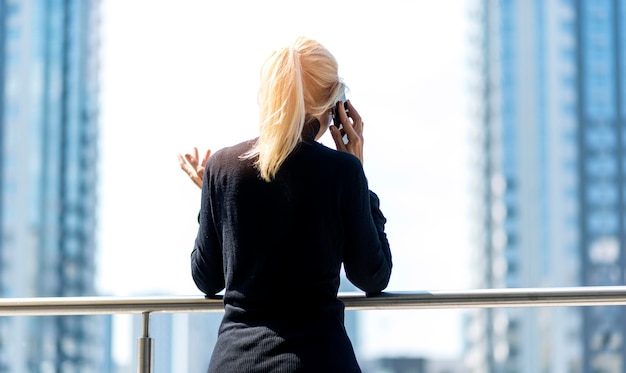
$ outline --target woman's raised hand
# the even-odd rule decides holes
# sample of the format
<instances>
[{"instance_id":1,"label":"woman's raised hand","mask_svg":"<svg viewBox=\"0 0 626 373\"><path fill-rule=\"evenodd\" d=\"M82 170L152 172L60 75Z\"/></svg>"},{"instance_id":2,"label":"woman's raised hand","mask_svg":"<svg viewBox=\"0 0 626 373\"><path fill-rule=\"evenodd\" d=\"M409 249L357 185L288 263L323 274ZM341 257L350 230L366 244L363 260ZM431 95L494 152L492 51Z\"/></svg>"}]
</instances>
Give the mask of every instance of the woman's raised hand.
<instances>
[{"instance_id":1,"label":"woman's raised hand","mask_svg":"<svg viewBox=\"0 0 626 373\"><path fill-rule=\"evenodd\" d=\"M330 126L331 134L336 146L337 150L349 153L355 155L363 164L363 121L354 107L349 100L346 101L347 115L344 109L344 103L340 101L337 104L337 112L343 128L340 130L334 125ZM347 137L348 141L344 143L343 139L344 133Z\"/></svg>"},{"instance_id":2,"label":"woman's raised hand","mask_svg":"<svg viewBox=\"0 0 626 373\"><path fill-rule=\"evenodd\" d=\"M197 147L194 147L193 153L179 154L177 155L179 162L181 168L199 188L202 188L202 184L205 166L208 159L210 157L211 151L210 149L207 150L202 160L199 160L199 155Z\"/></svg>"}]
</instances>

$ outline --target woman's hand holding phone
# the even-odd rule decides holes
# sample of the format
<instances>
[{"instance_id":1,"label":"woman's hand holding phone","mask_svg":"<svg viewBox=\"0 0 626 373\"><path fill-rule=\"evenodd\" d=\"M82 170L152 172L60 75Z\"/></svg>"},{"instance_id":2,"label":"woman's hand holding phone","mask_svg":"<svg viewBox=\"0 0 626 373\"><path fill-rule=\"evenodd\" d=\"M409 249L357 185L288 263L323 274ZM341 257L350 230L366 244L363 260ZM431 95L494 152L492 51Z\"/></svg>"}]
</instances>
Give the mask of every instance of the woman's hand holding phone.
<instances>
[{"instance_id":1,"label":"woman's hand holding phone","mask_svg":"<svg viewBox=\"0 0 626 373\"><path fill-rule=\"evenodd\" d=\"M337 150L349 153L355 155L363 164L363 121L354 107L349 100L345 102L345 108L348 110L344 110L344 104L341 100L336 103L336 111L342 126L341 131L335 124L330 127L332 137L335 143ZM345 134L348 140L345 144L343 138Z\"/></svg>"}]
</instances>

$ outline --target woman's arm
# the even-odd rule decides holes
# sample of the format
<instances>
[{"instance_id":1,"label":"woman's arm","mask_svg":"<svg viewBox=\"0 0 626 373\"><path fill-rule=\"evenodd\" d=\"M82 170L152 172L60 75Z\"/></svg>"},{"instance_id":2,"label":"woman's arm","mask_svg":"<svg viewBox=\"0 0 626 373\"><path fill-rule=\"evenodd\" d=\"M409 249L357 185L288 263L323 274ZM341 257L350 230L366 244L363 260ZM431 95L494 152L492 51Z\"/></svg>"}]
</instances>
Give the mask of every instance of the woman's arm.
<instances>
[{"instance_id":1,"label":"woman's arm","mask_svg":"<svg viewBox=\"0 0 626 373\"><path fill-rule=\"evenodd\" d=\"M344 220L345 247L344 256L344 266L347 278L356 286L367 293L379 293L387 287L392 271L392 257L388 240L384 228L386 220L380 209L378 196L373 192L369 191L364 174L361 172L358 188L349 192L345 211L347 211Z\"/></svg>"},{"instance_id":2,"label":"woman's arm","mask_svg":"<svg viewBox=\"0 0 626 373\"><path fill-rule=\"evenodd\" d=\"M364 143L363 132L363 120L349 99L345 106L348 110L337 110L343 128L341 131L334 125L330 127L337 150L352 154L359 160L360 164L355 164L345 173L353 173L347 179L352 183L344 201L348 201L343 208L345 214L343 218L345 239L344 266L348 278L355 286L368 293L379 293L387 287L391 275L392 265L392 260L390 248L384 228L386 220L379 207L380 202L377 195L369 190L367 182L363 169L363 147ZM342 109L345 105L341 102L337 102L338 109ZM343 134L347 135L348 143L343 143Z\"/></svg>"},{"instance_id":3,"label":"woman's arm","mask_svg":"<svg viewBox=\"0 0 626 373\"><path fill-rule=\"evenodd\" d=\"M210 183L208 180L209 173L208 171L203 173L201 207L199 217L199 227L194 248L191 254L191 261L192 277L198 288L208 296L212 296L224 289L225 284L224 277L222 250L220 241L217 229L214 223L211 204L212 192Z\"/></svg>"}]
</instances>

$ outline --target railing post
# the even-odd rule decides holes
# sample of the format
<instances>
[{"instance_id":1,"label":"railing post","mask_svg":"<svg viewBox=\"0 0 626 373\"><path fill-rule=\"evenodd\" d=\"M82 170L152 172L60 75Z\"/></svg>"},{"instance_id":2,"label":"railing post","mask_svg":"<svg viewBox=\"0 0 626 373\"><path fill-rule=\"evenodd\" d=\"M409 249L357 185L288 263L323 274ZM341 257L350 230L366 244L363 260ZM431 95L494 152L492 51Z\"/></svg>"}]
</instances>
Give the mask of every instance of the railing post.
<instances>
[{"instance_id":1,"label":"railing post","mask_svg":"<svg viewBox=\"0 0 626 373\"><path fill-rule=\"evenodd\" d=\"M153 373L153 356L154 348L153 339L149 337L149 326L150 312L142 312L142 335L139 339L138 344L138 373Z\"/></svg>"}]
</instances>

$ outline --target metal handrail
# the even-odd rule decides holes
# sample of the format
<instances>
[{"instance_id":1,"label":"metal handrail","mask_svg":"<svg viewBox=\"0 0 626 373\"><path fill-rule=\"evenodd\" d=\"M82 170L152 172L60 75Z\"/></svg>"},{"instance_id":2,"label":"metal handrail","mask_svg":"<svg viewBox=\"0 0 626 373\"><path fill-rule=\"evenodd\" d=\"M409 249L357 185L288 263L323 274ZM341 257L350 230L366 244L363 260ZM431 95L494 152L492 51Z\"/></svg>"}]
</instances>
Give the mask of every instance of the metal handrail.
<instances>
[{"instance_id":1,"label":"metal handrail","mask_svg":"<svg viewBox=\"0 0 626 373\"><path fill-rule=\"evenodd\" d=\"M369 296L361 293L339 293L339 299L343 301L347 310L369 310L481 308L527 307L577 306L611 306L626 305L626 286L599 286L594 287L481 289L450 291L389 292ZM142 313L142 333L138 343L137 373L153 373L154 342L149 333L149 321L151 313L173 313L216 312L223 311L223 299L219 297L210 299L200 296L191 296L115 297L100 296L92 297L8 298L0 299L0 316L44 316L67 315L120 314Z\"/></svg>"},{"instance_id":2,"label":"metal handrail","mask_svg":"<svg viewBox=\"0 0 626 373\"><path fill-rule=\"evenodd\" d=\"M367 296L361 293L339 293L339 299L343 301L348 310L436 309L449 308L492 308L515 307L588 306L611 305L626 305L626 286L599 286L595 287L478 289L469 290L445 291L390 292ZM186 296L115 297L99 296L94 297L6 298L0 300L0 316L34 316L150 313L164 313L219 312L224 310L222 298L207 299L202 296Z\"/></svg>"}]
</instances>

